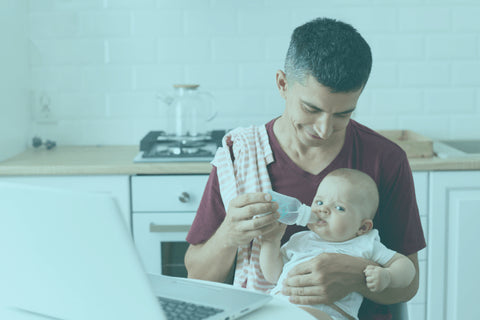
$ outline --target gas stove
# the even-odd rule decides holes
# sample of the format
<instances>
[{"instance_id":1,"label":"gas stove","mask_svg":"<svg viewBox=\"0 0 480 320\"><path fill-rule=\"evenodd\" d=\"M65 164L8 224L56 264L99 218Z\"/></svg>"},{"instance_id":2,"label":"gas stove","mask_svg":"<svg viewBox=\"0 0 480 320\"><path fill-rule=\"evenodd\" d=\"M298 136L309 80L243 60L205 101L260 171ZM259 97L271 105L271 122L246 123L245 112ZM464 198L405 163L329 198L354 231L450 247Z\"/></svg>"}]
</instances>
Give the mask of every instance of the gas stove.
<instances>
[{"instance_id":1,"label":"gas stove","mask_svg":"<svg viewBox=\"0 0 480 320\"><path fill-rule=\"evenodd\" d=\"M140 141L140 153L134 158L134 162L208 162L212 160L218 147L221 146L222 139L226 132L225 130L214 130L200 135L179 137L172 134L168 134L163 131L151 131Z\"/></svg>"}]
</instances>

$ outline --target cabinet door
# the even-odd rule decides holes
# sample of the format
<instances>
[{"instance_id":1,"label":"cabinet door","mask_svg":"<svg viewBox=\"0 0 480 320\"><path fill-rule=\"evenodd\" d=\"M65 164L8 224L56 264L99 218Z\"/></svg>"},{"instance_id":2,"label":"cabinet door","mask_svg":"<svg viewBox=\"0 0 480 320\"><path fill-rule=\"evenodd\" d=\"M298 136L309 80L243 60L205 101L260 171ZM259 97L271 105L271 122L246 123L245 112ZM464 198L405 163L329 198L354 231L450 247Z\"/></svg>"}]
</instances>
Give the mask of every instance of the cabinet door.
<instances>
[{"instance_id":1,"label":"cabinet door","mask_svg":"<svg viewBox=\"0 0 480 320\"><path fill-rule=\"evenodd\" d=\"M458 171L456 172L435 172L431 174L430 219L429 253L428 258L429 264L428 277L429 291L427 306L427 318L432 320L453 319L474 319L478 317L478 311L476 307L478 290L480 286L480 279L478 275L480 268L480 256L477 246L478 227L480 223L480 171Z\"/></svg>"},{"instance_id":2,"label":"cabinet door","mask_svg":"<svg viewBox=\"0 0 480 320\"><path fill-rule=\"evenodd\" d=\"M426 254L428 247L418 252L419 269L420 275L419 288L416 295L408 302L408 311L409 319L420 320L425 319L426 310L427 278L426 274L427 270L427 256ZM428 239L428 194L429 172L423 171L412 172L415 186L416 198L422 225L425 237Z\"/></svg>"}]
</instances>

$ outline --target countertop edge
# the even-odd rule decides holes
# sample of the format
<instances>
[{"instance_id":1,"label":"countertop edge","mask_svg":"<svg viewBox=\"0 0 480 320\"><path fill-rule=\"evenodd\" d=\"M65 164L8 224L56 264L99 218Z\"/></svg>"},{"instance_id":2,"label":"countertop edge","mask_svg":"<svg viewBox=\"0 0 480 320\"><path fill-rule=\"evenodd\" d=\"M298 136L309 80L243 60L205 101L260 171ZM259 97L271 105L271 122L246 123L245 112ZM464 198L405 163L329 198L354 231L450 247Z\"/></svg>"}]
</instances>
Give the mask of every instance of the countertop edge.
<instances>
[{"instance_id":1,"label":"countertop edge","mask_svg":"<svg viewBox=\"0 0 480 320\"><path fill-rule=\"evenodd\" d=\"M138 147L134 146L62 146L49 151L42 149L30 149L0 163L0 176L35 176L58 175L144 175L167 174L210 174L212 166L209 162L159 162L137 163L133 161L138 152ZM412 171L446 171L469 170L480 170L480 157L434 158L410 158L409 161Z\"/></svg>"}]
</instances>

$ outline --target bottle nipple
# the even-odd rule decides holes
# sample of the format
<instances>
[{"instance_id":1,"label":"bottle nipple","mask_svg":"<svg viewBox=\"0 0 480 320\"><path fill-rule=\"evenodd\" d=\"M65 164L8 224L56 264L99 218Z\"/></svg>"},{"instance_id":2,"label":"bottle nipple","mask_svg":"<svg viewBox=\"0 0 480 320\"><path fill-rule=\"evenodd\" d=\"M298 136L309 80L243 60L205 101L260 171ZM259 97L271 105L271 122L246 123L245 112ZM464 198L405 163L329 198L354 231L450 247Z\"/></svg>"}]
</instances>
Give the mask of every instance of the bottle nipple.
<instances>
[{"instance_id":1,"label":"bottle nipple","mask_svg":"<svg viewBox=\"0 0 480 320\"><path fill-rule=\"evenodd\" d=\"M310 222L311 214L311 209L308 205L303 204L296 198L284 195L271 190L267 191L272 195L272 200L278 203L279 207L277 211L280 213L280 217L278 221L285 224L290 225L296 224L302 226L306 226Z\"/></svg>"}]
</instances>

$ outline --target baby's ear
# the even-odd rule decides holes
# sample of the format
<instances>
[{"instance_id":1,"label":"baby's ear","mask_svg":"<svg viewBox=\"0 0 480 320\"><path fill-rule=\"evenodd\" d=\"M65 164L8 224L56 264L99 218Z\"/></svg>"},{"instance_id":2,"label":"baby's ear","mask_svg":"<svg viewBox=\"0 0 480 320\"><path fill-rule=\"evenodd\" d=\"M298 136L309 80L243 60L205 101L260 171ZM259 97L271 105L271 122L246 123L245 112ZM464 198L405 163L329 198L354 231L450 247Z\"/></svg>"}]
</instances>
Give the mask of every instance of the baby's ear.
<instances>
[{"instance_id":1,"label":"baby's ear","mask_svg":"<svg viewBox=\"0 0 480 320\"><path fill-rule=\"evenodd\" d=\"M373 227L373 221L370 219L364 219L358 231L357 232L357 236L363 235L364 234L370 231Z\"/></svg>"}]
</instances>

